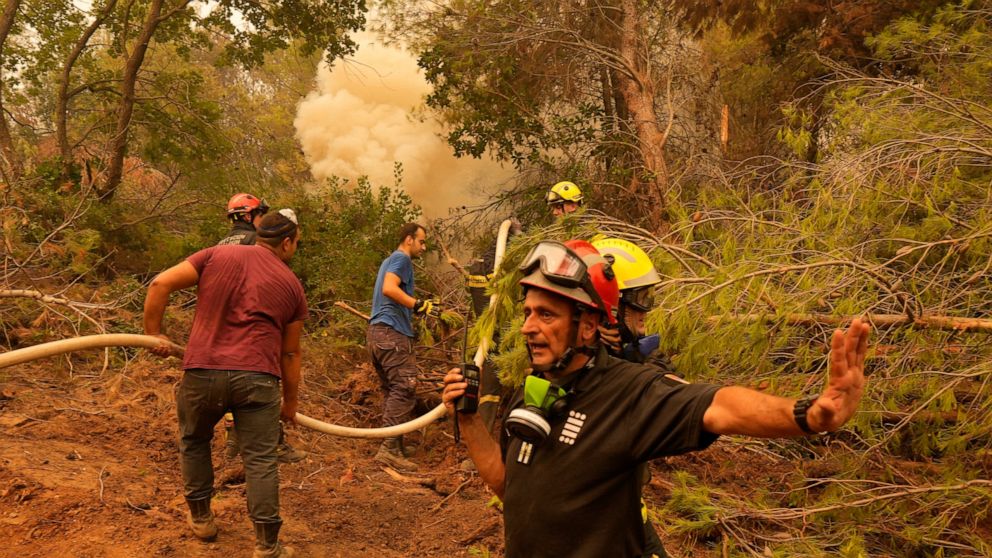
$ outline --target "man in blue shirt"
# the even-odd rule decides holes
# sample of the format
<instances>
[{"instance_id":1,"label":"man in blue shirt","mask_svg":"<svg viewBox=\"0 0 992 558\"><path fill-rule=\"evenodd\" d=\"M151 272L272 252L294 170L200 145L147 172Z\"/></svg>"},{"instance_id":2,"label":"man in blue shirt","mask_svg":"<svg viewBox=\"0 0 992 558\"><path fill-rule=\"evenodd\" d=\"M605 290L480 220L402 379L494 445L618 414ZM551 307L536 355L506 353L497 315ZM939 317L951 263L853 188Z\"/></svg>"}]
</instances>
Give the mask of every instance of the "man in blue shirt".
<instances>
[{"instance_id":1,"label":"man in blue shirt","mask_svg":"<svg viewBox=\"0 0 992 558\"><path fill-rule=\"evenodd\" d=\"M414 274L412 258L419 257L426 249L426 230L418 224L408 223L399 228L399 246L380 266L374 288L372 314L367 334L367 346L383 392L383 426L390 426L407 422L414 407L417 369L413 345L415 336L412 325L412 314L436 315L440 312L434 301L417 299L414 295ZM402 469L416 469L416 465L407 459L401 437L386 438L375 457L376 461Z\"/></svg>"}]
</instances>

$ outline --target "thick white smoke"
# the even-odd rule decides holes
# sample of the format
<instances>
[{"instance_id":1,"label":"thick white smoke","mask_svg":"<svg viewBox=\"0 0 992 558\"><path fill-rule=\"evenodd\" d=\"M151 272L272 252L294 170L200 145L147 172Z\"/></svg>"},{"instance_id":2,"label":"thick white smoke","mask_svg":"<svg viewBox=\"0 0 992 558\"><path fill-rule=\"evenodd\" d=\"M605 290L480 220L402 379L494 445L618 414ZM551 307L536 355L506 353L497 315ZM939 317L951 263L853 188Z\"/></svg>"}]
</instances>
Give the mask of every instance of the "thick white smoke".
<instances>
[{"instance_id":1,"label":"thick white smoke","mask_svg":"<svg viewBox=\"0 0 992 558\"><path fill-rule=\"evenodd\" d=\"M401 49L376 43L371 34L359 34L360 49L351 60L335 62L333 68L322 63L316 79L316 89L300 103L294 123L297 137L314 176L319 179L335 176L352 179L366 174L374 185L393 185L394 162L403 164L403 187L429 217L445 216L451 207L477 203L507 180L511 173L492 161L453 157L449 146L439 137L441 126L430 117L422 121L414 116L430 89L411 54Z\"/></svg>"}]
</instances>

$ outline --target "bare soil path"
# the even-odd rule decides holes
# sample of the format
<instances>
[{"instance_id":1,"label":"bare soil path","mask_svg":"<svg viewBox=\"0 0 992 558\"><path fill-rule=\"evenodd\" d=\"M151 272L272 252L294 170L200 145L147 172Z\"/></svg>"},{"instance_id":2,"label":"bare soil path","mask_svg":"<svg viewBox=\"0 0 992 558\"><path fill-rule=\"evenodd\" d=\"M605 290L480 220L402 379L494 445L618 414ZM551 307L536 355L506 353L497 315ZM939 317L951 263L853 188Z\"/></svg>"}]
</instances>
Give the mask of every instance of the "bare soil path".
<instances>
[{"instance_id":1,"label":"bare soil path","mask_svg":"<svg viewBox=\"0 0 992 558\"><path fill-rule=\"evenodd\" d=\"M237 460L228 464L223 455L223 429L217 426L213 452L217 492L213 505L221 532L214 544L197 541L186 527L177 449L174 389L182 373L175 361L162 362L140 353L101 372L99 358L75 354L72 376L64 360L52 359L0 370L0 558L250 557L254 539L246 508L243 472ZM414 460L422 466L416 474L388 472L372 460L379 441L332 437L297 427L290 429L290 442L310 452L302 462L280 466L283 540L306 557L378 558L421 557L502 557L502 513L492 506L492 496L475 474L462 471L460 465L467 455L453 444L449 423L438 423L408 437L418 446ZM331 423L374 427L380 402L372 372L360 355L312 354L301 396L301 412ZM712 450L651 465L656 477L644 492L650 508L655 510L668 499L671 474L678 467L705 481L743 492L778 482L784 472L752 454L719 442ZM677 540L662 534L671 556L721 556L720 538Z\"/></svg>"},{"instance_id":2,"label":"bare soil path","mask_svg":"<svg viewBox=\"0 0 992 558\"><path fill-rule=\"evenodd\" d=\"M213 505L221 532L216 542L207 545L195 539L186 528L175 438L177 433L173 389L181 374L174 364L138 360L124 372L77 371L73 378L61 377L64 361L34 363L1 371L0 384L5 396L0 402L0 557L24 557L250 556L254 539L246 508L242 470L238 463L225 464L221 427L213 445L218 488ZM436 425L414 436L419 445L415 460L424 465L418 475L393 476L372 460L377 441L334 438L295 427L290 434L292 443L311 452L303 462L279 466L284 540L308 557L501 556L502 523L499 512L487 505L491 497L476 476L458 469L463 455L454 448L445 425ZM319 418L355 421L347 392L339 398L304 399L302 411ZM317 378L308 389L327 382L328 378ZM362 369L349 372L361 378Z\"/></svg>"}]
</instances>

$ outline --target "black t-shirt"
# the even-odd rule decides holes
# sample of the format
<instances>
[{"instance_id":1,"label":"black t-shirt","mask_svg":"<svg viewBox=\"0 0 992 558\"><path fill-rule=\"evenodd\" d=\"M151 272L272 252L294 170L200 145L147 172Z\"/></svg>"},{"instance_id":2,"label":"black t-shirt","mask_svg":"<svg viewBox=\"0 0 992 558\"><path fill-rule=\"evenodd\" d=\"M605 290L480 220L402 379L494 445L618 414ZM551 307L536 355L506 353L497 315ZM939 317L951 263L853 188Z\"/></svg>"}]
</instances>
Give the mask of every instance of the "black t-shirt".
<instances>
[{"instance_id":1,"label":"black t-shirt","mask_svg":"<svg viewBox=\"0 0 992 558\"><path fill-rule=\"evenodd\" d=\"M221 239L217 245L255 245L256 231L252 225L241 221L236 221L228 235Z\"/></svg>"},{"instance_id":2,"label":"black t-shirt","mask_svg":"<svg viewBox=\"0 0 992 558\"><path fill-rule=\"evenodd\" d=\"M565 415L550 419L551 434L542 446L534 447L504 433L501 442L506 468L504 507L507 558L578 557L641 557L645 540L640 515L641 478L638 471L641 464L655 458L707 448L718 436L703 430L702 418L719 386L700 384L681 384L667 380L656 367L613 359L601 348L592 367L573 383ZM510 409L523 406L521 389L511 401Z\"/></svg>"}]
</instances>

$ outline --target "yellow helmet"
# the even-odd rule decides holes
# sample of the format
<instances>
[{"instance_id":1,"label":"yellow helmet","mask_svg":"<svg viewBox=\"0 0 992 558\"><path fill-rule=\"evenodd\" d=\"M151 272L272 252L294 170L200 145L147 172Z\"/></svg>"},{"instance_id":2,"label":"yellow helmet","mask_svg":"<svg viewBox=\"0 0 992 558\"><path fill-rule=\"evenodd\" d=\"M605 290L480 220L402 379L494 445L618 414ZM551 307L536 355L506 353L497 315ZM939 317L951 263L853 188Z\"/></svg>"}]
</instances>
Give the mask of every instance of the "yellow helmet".
<instances>
[{"instance_id":1,"label":"yellow helmet","mask_svg":"<svg viewBox=\"0 0 992 558\"><path fill-rule=\"evenodd\" d=\"M575 183L567 181L562 181L553 185L546 195L546 201L548 205L553 205L570 202L581 204L583 199L583 195L580 189Z\"/></svg>"},{"instance_id":2,"label":"yellow helmet","mask_svg":"<svg viewBox=\"0 0 992 558\"><path fill-rule=\"evenodd\" d=\"M639 247L631 242L616 238L596 238L591 243L611 264L621 291L642 288L660 283L662 279L655 269L653 264L648 255Z\"/></svg>"}]
</instances>

